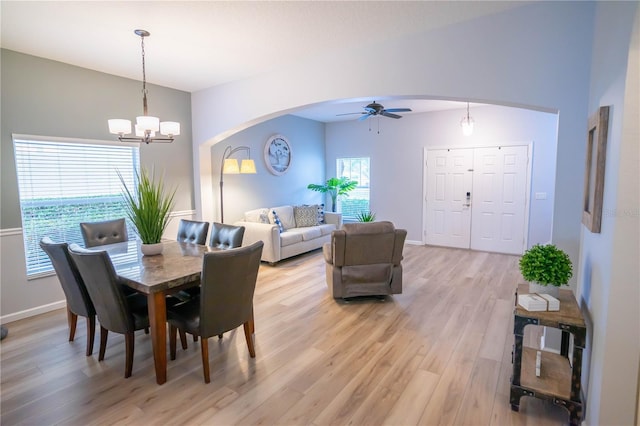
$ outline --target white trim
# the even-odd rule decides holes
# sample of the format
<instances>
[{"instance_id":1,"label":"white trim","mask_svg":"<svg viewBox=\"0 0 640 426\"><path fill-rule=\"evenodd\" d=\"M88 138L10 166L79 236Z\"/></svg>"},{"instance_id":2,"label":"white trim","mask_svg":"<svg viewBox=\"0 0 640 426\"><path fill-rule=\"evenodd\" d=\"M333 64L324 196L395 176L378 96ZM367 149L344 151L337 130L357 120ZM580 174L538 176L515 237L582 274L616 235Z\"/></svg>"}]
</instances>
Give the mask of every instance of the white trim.
<instances>
[{"instance_id":1,"label":"white trim","mask_svg":"<svg viewBox=\"0 0 640 426\"><path fill-rule=\"evenodd\" d=\"M196 212L195 210L184 210L182 211L174 211L169 214L170 217L177 217L190 216L194 216Z\"/></svg>"},{"instance_id":2,"label":"white trim","mask_svg":"<svg viewBox=\"0 0 640 426\"><path fill-rule=\"evenodd\" d=\"M19 320L31 317L56 310L61 309L66 307L66 300L62 300L56 302L32 308L3 316L0 317L0 321L4 325Z\"/></svg>"},{"instance_id":3,"label":"white trim","mask_svg":"<svg viewBox=\"0 0 640 426\"><path fill-rule=\"evenodd\" d=\"M424 243L422 241L418 240L405 240L405 244L412 245L424 245Z\"/></svg>"},{"instance_id":4,"label":"white trim","mask_svg":"<svg viewBox=\"0 0 640 426\"><path fill-rule=\"evenodd\" d=\"M6 229L0 229L0 237L10 236L17 235L22 235L22 228L8 228Z\"/></svg>"},{"instance_id":5,"label":"white trim","mask_svg":"<svg viewBox=\"0 0 640 426\"><path fill-rule=\"evenodd\" d=\"M100 145L122 146L139 147L141 143L125 142L107 140L85 139L75 138L57 137L34 135L16 134L12 134L12 140L32 141L41 143L45 143L49 142L54 143L70 143Z\"/></svg>"}]
</instances>

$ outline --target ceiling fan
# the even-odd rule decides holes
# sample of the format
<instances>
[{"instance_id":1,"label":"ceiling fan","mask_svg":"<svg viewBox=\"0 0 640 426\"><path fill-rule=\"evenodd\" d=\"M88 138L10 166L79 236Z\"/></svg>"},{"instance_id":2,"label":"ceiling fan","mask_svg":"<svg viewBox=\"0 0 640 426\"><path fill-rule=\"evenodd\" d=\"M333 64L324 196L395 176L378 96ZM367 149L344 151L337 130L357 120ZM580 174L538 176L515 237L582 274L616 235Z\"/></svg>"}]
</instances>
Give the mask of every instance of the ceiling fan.
<instances>
[{"instance_id":1,"label":"ceiling fan","mask_svg":"<svg viewBox=\"0 0 640 426\"><path fill-rule=\"evenodd\" d=\"M396 119L402 118L402 116L394 113L401 112L408 112L413 111L409 108L393 108L385 109L384 106L374 101L373 102L362 108L366 111L358 112L337 114L337 116L349 115L358 114L363 115L357 120L362 121L372 116L376 116L380 115L391 118Z\"/></svg>"}]
</instances>

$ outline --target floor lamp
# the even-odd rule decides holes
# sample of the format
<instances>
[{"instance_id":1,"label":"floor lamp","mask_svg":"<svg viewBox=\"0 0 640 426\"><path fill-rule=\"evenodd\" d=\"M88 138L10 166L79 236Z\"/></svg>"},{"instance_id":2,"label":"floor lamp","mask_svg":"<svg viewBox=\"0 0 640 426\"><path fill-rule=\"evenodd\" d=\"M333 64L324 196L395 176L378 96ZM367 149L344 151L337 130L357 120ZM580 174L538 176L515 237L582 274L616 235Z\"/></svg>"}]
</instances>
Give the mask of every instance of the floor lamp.
<instances>
[{"instance_id":1,"label":"floor lamp","mask_svg":"<svg viewBox=\"0 0 640 426\"><path fill-rule=\"evenodd\" d=\"M234 148L228 146L224 151L221 163L220 178L220 211L221 223L224 223L224 220L223 174L257 174L254 161L250 157L250 148L245 146L241 146ZM243 159L241 162L240 167L237 159L229 158L235 153L239 151L247 151L249 159Z\"/></svg>"}]
</instances>

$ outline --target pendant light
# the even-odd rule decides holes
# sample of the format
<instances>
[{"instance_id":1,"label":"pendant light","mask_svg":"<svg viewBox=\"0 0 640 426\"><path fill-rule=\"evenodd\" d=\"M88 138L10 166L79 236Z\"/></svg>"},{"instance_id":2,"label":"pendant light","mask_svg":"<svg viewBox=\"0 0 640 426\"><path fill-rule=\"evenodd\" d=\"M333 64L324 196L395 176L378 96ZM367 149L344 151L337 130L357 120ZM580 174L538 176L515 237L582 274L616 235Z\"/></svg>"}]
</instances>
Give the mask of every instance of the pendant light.
<instances>
[{"instance_id":1,"label":"pendant light","mask_svg":"<svg viewBox=\"0 0 640 426\"><path fill-rule=\"evenodd\" d=\"M464 136L468 136L472 135L474 126L474 121L472 117L470 117L469 112L469 102L467 102L467 114L461 120L460 124L462 128L462 131Z\"/></svg>"},{"instance_id":2,"label":"pendant light","mask_svg":"<svg viewBox=\"0 0 640 426\"><path fill-rule=\"evenodd\" d=\"M171 121L161 122L158 117L148 116L147 105L146 72L145 63L144 38L151 35L147 30L135 29L134 33L141 37L142 63L143 87L142 85L143 101L143 115L136 118L135 133L136 137L131 137L125 136L131 133L131 121L126 119L112 119L108 120L108 124L110 133L118 135L118 139L123 142L139 142L148 144L151 142L163 142L168 143L173 141L175 136L180 135L180 123ZM155 137L158 132L163 136Z\"/></svg>"}]
</instances>

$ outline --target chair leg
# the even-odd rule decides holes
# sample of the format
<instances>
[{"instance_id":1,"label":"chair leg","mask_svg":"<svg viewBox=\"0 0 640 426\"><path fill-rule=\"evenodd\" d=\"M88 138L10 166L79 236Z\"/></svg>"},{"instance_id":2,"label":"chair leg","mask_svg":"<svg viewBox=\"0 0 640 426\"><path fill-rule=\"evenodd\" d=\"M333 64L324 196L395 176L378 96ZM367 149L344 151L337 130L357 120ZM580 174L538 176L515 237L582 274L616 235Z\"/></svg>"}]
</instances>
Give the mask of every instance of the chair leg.
<instances>
[{"instance_id":1,"label":"chair leg","mask_svg":"<svg viewBox=\"0 0 640 426\"><path fill-rule=\"evenodd\" d=\"M243 323L244 332L249 352L251 357L255 359L255 350L253 338L253 334L251 332L251 321L250 321Z\"/></svg>"},{"instance_id":2,"label":"chair leg","mask_svg":"<svg viewBox=\"0 0 640 426\"><path fill-rule=\"evenodd\" d=\"M223 337L223 334L219 334L218 337L220 339L224 338Z\"/></svg>"},{"instance_id":3,"label":"chair leg","mask_svg":"<svg viewBox=\"0 0 640 426\"><path fill-rule=\"evenodd\" d=\"M101 336L100 341L99 356L98 360L101 361L104 359L108 334L108 330L101 326Z\"/></svg>"},{"instance_id":4,"label":"chair leg","mask_svg":"<svg viewBox=\"0 0 640 426\"><path fill-rule=\"evenodd\" d=\"M86 319L87 331L87 339L86 356L90 356L92 355L95 336L95 315L91 315Z\"/></svg>"},{"instance_id":5,"label":"chair leg","mask_svg":"<svg viewBox=\"0 0 640 426\"><path fill-rule=\"evenodd\" d=\"M70 330L69 335L69 341L73 341L75 336L76 327L77 321L77 315L71 311L70 311L68 307L67 308L67 315L69 330Z\"/></svg>"},{"instance_id":6,"label":"chair leg","mask_svg":"<svg viewBox=\"0 0 640 426\"><path fill-rule=\"evenodd\" d=\"M185 350L188 348L187 341L186 332L183 330L179 330L179 334L181 343L182 349Z\"/></svg>"},{"instance_id":7,"label":"chair leg","mask_svg":"<svg viewBox=\"0 0 640 426\"><path fill-rule=\"evenodd\" d=\"M150 333L149 328L150 327L145 327L144 330L145 334L149 335L148 334Z\"/></svg>"},{"instance_id":8,"label":"chair leg","mask_svg":"<svg viewBox=\"0 0 640 426\"><path fill-rule=\"evenodd\" d=\"M203 337L201 340L201 352L203 368L204 379L205 383L210 383L209 357L208 352L208 339Z\"/></svg>"},{"instance_id":9,"label":"chair leg","mask_svg":"<svg viewBox=\"0 0 640 426\"><path fill-rule=\"evenodd\" d=\"M194 334L193 337L193 341L196 342L198 341L198 336Z\"/></svg>"},{"instance_id":10,"label":"chair leg","mask_svg":"<svg viewBox=\"0 0 640 426\"><path fill-rule=\"evenodd\" d=\"M132 373L132 369L134 352L135 340L135 336L134 332L129 332L125 334L126 363L125 364L125 378L130 377Z\"/></svg>"},{"instance_id":11,"label":"chair leg","mask_svg":"<svg viewBox=\"0 0 640 426\"><path fill-rule=\"evenodd\" d=\"M174 326L170 324L169 327L169 337L170 355L170 359L175 361L176 357L176 340L177 328Z\"/></svg>"}]
</instances>

